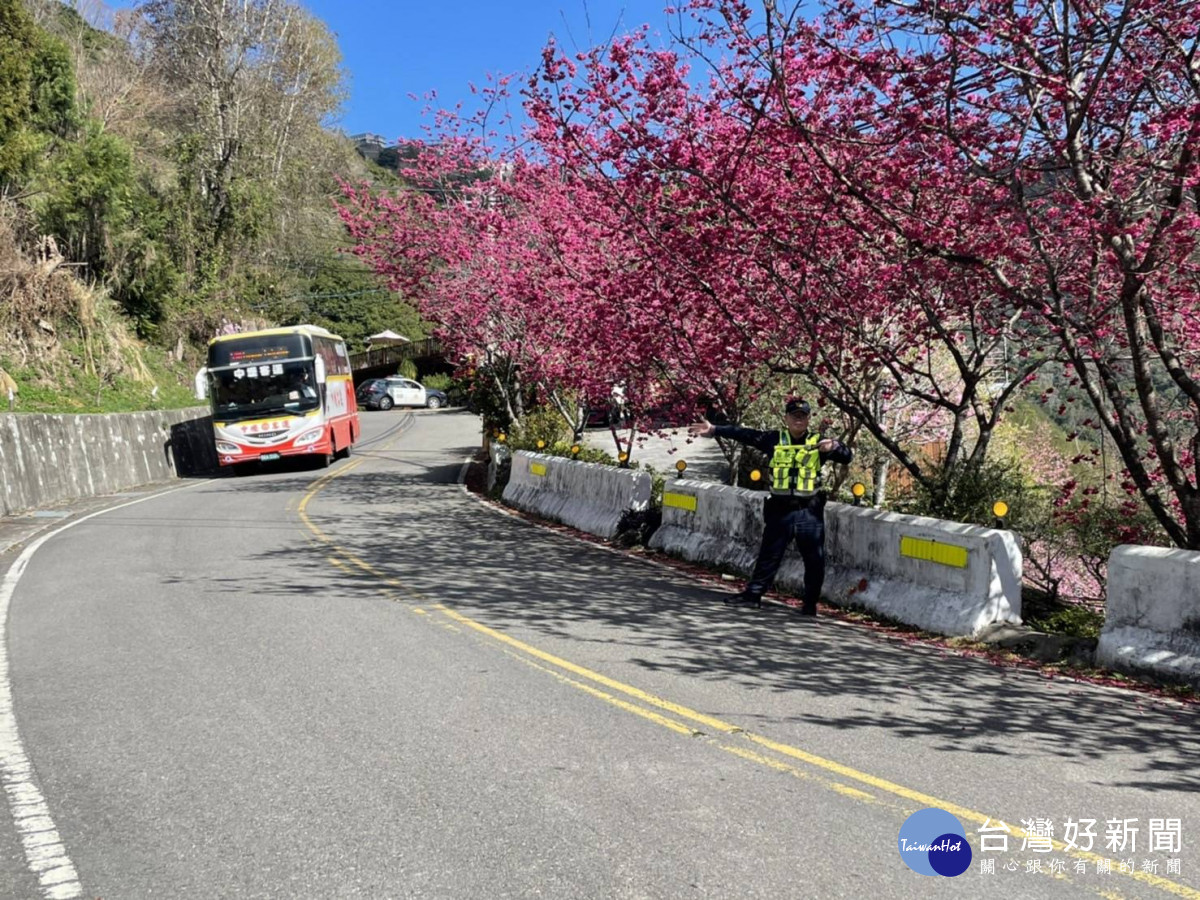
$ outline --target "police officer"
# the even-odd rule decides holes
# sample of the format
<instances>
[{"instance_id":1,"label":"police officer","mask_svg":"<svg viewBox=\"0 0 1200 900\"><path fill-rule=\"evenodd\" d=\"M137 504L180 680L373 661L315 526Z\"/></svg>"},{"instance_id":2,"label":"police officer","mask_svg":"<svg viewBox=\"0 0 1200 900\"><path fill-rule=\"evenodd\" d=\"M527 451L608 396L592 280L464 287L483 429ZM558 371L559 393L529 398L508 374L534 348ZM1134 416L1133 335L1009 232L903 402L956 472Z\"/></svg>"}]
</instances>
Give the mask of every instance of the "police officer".
<instances>
[{"instance_id":1,"label":"police officer","mask_svg":"<svg viewBox=\"0 0 1200 900\"><path fill-rule=\"evenodd\" d=\"M770 494L764 505L764 533L755 569L743 592L724 601L731 604L761 606L761 597L770 587L780 566L789 541L794 538L804 562L804 592L802 614L815 617L825 572L824 515L826 495L821 489L821 468L827 461L848 465L853 453L841 442L809 431L811 408L805 400L792 399L785 404L784 429L777 431L762 431L732 426L714 426L705 419L689 428L690 433L695 436L731 439L758 449L769 457L771 470Z\"/></svg>"}]
</instances>

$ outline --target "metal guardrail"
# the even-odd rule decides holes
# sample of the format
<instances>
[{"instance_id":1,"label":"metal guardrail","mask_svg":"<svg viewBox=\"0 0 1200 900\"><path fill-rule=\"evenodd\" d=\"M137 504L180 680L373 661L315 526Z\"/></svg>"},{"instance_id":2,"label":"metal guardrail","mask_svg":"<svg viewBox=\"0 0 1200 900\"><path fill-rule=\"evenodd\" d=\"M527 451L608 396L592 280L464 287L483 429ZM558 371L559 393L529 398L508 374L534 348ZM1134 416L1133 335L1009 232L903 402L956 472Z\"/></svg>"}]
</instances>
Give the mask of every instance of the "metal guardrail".
<instances>
[{"instance_id":1,"label":"metal guardrail","mask_svg":"<svg viewBox=\"0 0 1200 900\"><path fill-rule=\"evenodd\" d=\"M434 337L406 343L388 346L355 354L350 354L349 358L352 371L382 367L401 362L406 359L427 357L441 355L443 351L442 345Z\"/></svg>"}]
</instances>

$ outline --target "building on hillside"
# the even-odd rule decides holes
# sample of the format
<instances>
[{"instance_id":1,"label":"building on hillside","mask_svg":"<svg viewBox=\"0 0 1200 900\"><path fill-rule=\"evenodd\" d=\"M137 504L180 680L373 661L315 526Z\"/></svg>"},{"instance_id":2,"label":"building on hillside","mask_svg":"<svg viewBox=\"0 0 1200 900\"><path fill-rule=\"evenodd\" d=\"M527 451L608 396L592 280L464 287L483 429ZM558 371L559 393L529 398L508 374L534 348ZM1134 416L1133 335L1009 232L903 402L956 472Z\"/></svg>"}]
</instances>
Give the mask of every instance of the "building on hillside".
<instances>
[{"instance_id":1,"label":"building on hillside","mask_svg":"<svg viewBox=\"0 0 1200 900\"><path fill-rule=\"evenodd\" d=\"M360 133L349 136L360 154L371 161L376 161L386 145L385 139L380 135L373 133Z\"/></svg>"},{"instance_id":2,"label":"building on hillside","mask_svg":"<svg viewBox=\"0 0 1200 900\"><path fill-rule=\"evenodd\" d=\"M383 167L398 172L412 167L424 145L420 141L400 140L388 143L382 135L368 132L350 135L349 138L361 156Z\"/></svg>"}]
</instances>

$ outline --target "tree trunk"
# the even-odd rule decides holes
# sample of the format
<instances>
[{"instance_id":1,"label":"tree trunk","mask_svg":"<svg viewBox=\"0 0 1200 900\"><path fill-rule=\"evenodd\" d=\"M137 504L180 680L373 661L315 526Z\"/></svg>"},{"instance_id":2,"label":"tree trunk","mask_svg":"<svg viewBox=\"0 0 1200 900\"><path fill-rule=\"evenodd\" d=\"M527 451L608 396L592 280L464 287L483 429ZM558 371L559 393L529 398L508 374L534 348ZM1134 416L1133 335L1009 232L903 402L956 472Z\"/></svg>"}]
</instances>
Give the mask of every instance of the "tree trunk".
<instances>
[{"instance_id":1,"label":"tree trunk","mask_svg":"<svg viewBox=\"0 0 1200 900\"><path fill-rule=\"evenodd\" d=\"M873 498L872 505L880 509L886 501L887 487L887 478L890 467L890 458L882 455L876 462L873 468Z\"/></svg>"},{"instance_id":2,"label":"tree trunk","mask_svg":"<svg viewBox=\"0 0 1200 900\"><path fill-rule=\"evenodd\" d=\"M729 474L728 483L732 486L737 486L739 477L741 464L744 453L743 445L739 443L733 443L731 448L726 451L726 455L729 462Z\"/></svg>"}]
</instances>

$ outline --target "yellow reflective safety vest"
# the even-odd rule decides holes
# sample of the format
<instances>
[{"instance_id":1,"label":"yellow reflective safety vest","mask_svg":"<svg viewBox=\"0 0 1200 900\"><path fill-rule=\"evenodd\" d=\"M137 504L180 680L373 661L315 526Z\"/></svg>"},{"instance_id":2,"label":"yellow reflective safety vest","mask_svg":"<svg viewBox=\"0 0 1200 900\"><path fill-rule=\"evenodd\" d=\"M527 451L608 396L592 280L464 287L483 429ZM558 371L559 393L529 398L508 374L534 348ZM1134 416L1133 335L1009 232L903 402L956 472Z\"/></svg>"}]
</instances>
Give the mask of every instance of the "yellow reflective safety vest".
<instances>
[{"instance_id":1,"label":"yellow reflective safety vest","mask_svg":"<svg viewBox=\"0 0 1200 900\"><path fill-rule=\"evenodd\" d=\"M788 432L783 429L770 461L771 473L771 494L788 496L809 496L815 493L819 484L819 476L821 465L817 446L821 439L820 434L811 434L803 443L793 443Z\"/></svg>"}]
</instances>

